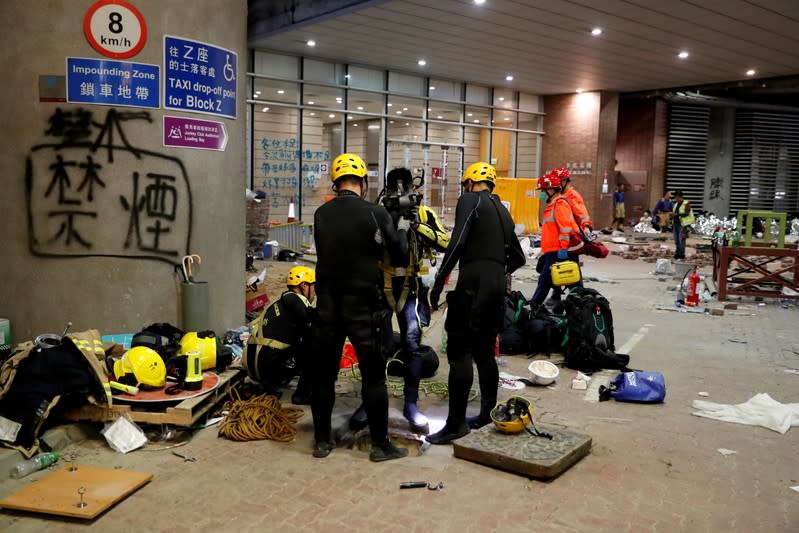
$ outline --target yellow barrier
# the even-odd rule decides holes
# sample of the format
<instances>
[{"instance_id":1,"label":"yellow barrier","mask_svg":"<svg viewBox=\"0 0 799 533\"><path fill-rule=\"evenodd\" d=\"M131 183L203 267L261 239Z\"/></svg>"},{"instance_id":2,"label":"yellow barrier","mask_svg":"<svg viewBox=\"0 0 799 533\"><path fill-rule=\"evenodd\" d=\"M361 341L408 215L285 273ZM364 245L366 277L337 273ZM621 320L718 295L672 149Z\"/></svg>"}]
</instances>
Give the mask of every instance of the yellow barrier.
<instances>
[{"instance_id":1,"label":"yellow barrier","mask_svg":"<svg viewBox=\"0 0 799 533\"><path fill-rule=\"evenodd\" d=\"M539 198L535 188L538 180L534 178L509 178L499 177L497 181L494 191L504 202L510 203L510 213L515 223L524 225L523 233L531 234L539 232Z\"/></svg>"}]
</instances>

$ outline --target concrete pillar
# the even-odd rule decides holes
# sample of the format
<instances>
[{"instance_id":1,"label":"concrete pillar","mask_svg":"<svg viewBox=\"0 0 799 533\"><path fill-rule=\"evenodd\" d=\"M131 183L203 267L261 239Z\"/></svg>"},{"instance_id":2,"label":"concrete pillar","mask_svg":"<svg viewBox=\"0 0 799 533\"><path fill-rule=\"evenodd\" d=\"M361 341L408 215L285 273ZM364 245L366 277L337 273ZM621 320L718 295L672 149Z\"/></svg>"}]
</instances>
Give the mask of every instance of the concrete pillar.
<instances>
[{"instance_id":1,"label":"concrete pillar","mask_svg":"<svg viewBox=\"0 0 799 533\"><path fill-rule=\"evenodd\" d=\"M244 0L176 2L130 0L146 24L147 34L143 47L132 57L117 60L158 66L161 94L157 108L138 107L137 94L131 94L131 106L65 102L64 80L67 57L112 60L93 49L84 33L84 17L94 1L55 0L32 3L21 0L5 0L0 5L2 59L0 69L4 85L2 105L6 135L0 149L0 251L0 316L11 318L15 343L45 332L60 332L70 320L74 330L97 328L103 333L135 332L156 321L181 326L179 262L187 252L203 256L194 277L210 284L210 327L221 334L228 327L242 325L244 318L243 280L245 253L246 122L247 4ZM163 108L165 34L238 53L234 118ZM164 147L164 115L222 123L228 135L224 151Z\"/></svg>"},{"instance_id":2,"label":"concrete pillar","mask_svg":"<svg viewBox=\"0 0 799 533\"><path fill-rule=\"evenodd\" d=\"M727 216L729 212L734 145L735 139L735 108L711 107L710 128L708 137L703 204L704 210L711 212L718 216Z\"/></svg>"}]
</instances>

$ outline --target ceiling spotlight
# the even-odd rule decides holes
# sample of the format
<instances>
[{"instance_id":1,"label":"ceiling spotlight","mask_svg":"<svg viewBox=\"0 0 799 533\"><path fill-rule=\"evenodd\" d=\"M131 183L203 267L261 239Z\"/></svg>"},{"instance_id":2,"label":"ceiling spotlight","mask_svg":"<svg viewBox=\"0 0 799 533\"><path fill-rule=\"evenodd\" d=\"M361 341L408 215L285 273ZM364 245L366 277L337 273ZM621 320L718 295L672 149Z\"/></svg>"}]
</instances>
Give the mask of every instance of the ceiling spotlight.
<instances>
[{"instance_id":1,"label":"ceiling spotlight","mask_svg":"<svg viewBox=\"0 0 799 533\"><path fill-rule=\"evenodd\" d=\"M329 114L329 118L335 118L335 114L331 114L333 113Z\"/></svg>"},{"instance_id":2,"label":"ceiling spotlight","mask_svg":"<svg viewBox=\"0 0 799 533\"><path fill-rule=\"evenodd\" d=\"M394 105L391 103L389 103L388 102L387 107L391 107Z\"/></svg>"},{"instance_id":3,"label":"ceiling spotlight","mask_svg":"<svg viewBox=\"0 0 799 533\"><path fill-rule=\"evenodd\" d=\"M342 103L342 98L340 97L336 97L336 102L338 103Z\"/></svg>"},{"instance_id":4,"label":"ceiling spotlight","mask_svg":"<svg viewBox=\"0 0 799 533\"><path fill-rule=\"evenodd\" d=\"M473 116L473 113L467 113L467 117L469 117Z\"/></svg>"},{"instance_id":5,"label":"ceiling spotlight","mask_svg":"<svg viewBox=\"0 0 799 533\"><path fill-rule=\"evenodd\" d=\"M350 79L351 75L349 74L347 74L343 77L346 79Z\"/></svg>"},{"instance_id":6,"label":"ceiling spotlight","mask_svg":"<svg viewBox=\"0 0 799 533\"><path fill-rule=\"evenodd\" d=\"M347 118L348 120L352 120L354 118L350 115L348 115Z\"/></svg>"},{"instance_id":7,"label":"ceiling spotlight","mask_svg":"<svg viewBox=\"0 0 799 533\"><path fill-rule=\"evenodd\" d=\"M390 124L394 124L394 121L392 120L391 119Z\"/></svg>"},{"instance_id":8,"label":"ceiling spotlight","mask_svg":"<svg viewBox=\"0 0 799 533\"><path fill-rule=\"evenodd\" d=\"M428 112L432 111L432 108L428 107L427 110Z\"/></svg>"},{"instance_id":9,"label":"ceiling spotlight","mask_svg":"<svg viewBox=\"0 0 799 533\"><path fill-rule=\"evenodd\" d=\"M364 109L363 106L359 106L358 105L357 110L362 110Z\"/></svg>"},{"instance_id":10,"label":"ceiling spotlight","mask_svg":"<svg viewBox=\"0 0 799 533\"><path fill-rule=\"evenodd\" d=\"M356 123L354 123L353 126L356 127L359 125Z\"/></svg>"},{"instance_id":11,"label":"ceiling spotlight","mask_svg":"<svg viewBox=\"0 0 799 533\"><path fill-rule=\"evenodd\" d=\"M756 74L756 71L754 69L750 69L746 71L746 75L748 76L752 76Z\"/></svg>"},{"instance_id":12,"label":"ceiling spotlight","mask_svg":"<svg viewBox=\"0 0 799 533\"><path fill-rule=\"evenodd\" d=\"M314 105L316 103L313 101L308 101L309 106L310 105Z\"/></svg>"},{"instance_id":13,"label":"ceiling spotlight","mask_svg":"<svg viewBox=\"0 0 799 533\"><path fill-rule=\"evenodd\" d=\"M402 113L402 111L396 111L396 114L401 115Z\"/></svg>"},{"instance_id":14,"label":"ceiling spotlight","mask_svg":"<svg viewBox=\"0 0 799 533\"><path fill-rule=\"evenodd\" d=\"M403 107L402 111L403 110L404 111L408 111L408 108L407 107Z\"/></svg>"},{"instance_id":15,"label":"ceiling spotlight","mask_svg":"<svg viewBox=\"0 0 799 533\"><path fill-rule=\"evenodd\" d=\"M474 119L473 121L474 123L478 123L481 122L477 119Z\"/></svg>"},{"instance_id":16,"label":"ceiling spotlight","mask_svg":"<svg viewBox=\"0 0 799 533\"><path fill-rule=\"evenodd\" d=\"M315 116L315 112L310 112L310 116Z\"/></svg>"},{"instance_id":17,"label":"ceiling spotlight","mask_svg":"<svg viewBox=\"0 0 799 533\"><path fill-rule=\"evenodd\" d=\"M409 123L407 122L406 121L405 126L409 126Z\"/></svg>"},{"instance_id":18,"label":"ceiling spotlight","mask_svg":"<svg viewBox=\"0 0 799 533\"><path fill-rule=\"evenodd\" d=\"M434 86L430 86L430 88L429 88L431 91L436 89L436 87Z\"/></svg>"},{"instance_id":19,"label":"ceiling spotlight","mask_svg":"<svg viewBox=\"0 0 799 533\"><path fill-rule=\"evenodd\" d=\"M680 52L679 52L678 56L680 59L684 59L688 57L689 55L690 54L686 51L682 51Z\"/></svg>"},{"instance_id":20,"label":"ceiling spotlight","mask_svg":"<svg viewBox=\"0 0 799 533\"><path fill-rule=\"evenodd\" d=\"M507 75L505 78L506 81L513 81L514 77L511 75Z\"/></svg>"},{"instance_id":21,"label":"ceiling spotlight","mask_svg":"<svg viewBox=\"0 0 799 533\"><path fill-rule=\"evenodd\" d=\"M505 100L505 97L500 97L497 99L501 102Z\"/></svg>"},{"instance_id":22,"label":"ceiling spotlight","mask_svg":"<svg viewBox=\"0 0 799 533\"><path fill-rule=\"evenodd\" d=\"M597 36L601 35L603 31L601 28L597 27L596 27L592 29L591 33L593 36Z\"/></svg>"},{"instance_id":23,"label":"ceiling spotlight","mask_svg":"<svg viewBox=\"0 0 799 533\"><path fill-rule=\"evenodd\" d=\"M436 118L439 119L443 119L443 116L439 115L438 114Z\"/></svg>"},{"instance_id":24,"label":"ceiling spotlight","mask_svg":"<svg viewBox=\"0 0 799 533\"><path fill-rule=\"evenodd\" d=\"M261 94L261 92L259 89L257 92L256 90L254 94L257 96Z\"/></svg>"},{"instance_id":25,"label":"ceiling spotlight","mask_svg":"<svg viewBox=\"0 0 799 533\"><path fill-rule=\"evenodd\" d=\"M422 59L419 59L417 62L419 66L425 66L426 64L426 60Z\"/></svg>"},{"instance_id":26,"label":"ceiling spotlight","mask_svg":"<svg viewBox=\"0 0 799 533\"><path fill-rule=\"evenodd\" d=\"M474 0L474 3L477 5L483 5L485 2L485 0Z\"/></svg>"},{"instance_id":27,"label":"ceiling spotlight","mask_svg":"<svg viewBox=\"0 0 799 533\"><path fill-rule=\"evenodd\" d=\"M316 44L317 43L313 40L309 40L305 43L310 47L314 47Z\"/></svg>"},{"instance_id":28,"label":"ceiling spotlight","mask_svg":"<svg viewBox=\"0 0 799 533\"><path fill-rule=\"evenodd\" d=\"M268 107L263 107L262 110L262 112L266 112L269 111L270 108Z\"/></svg>"},{"instance_id":29,"label":"ceiling spotlight","mask_svg":"<svg viewBox=\"0 0 799 533\"><path fill-rule=\"evenodd\" d=\"M284 94L285 92L285 91L281 89L276 91L278 92L276 93L280 94Z\"/></svg>"},{"instance_id":30,"label":"ceiling spotlight","mask_svg":"<svg viewBox=\"0 0 799 533\"><path fill-rule=\"evenodd\" d=\"M583 89L581 88L577 88L576 91L579 95L580 94L583 92Z\"/></svg>"},{"instance_id":31,"label":"ceiling spotlight","mask_svg":"<svg viewBox=\"0 0 799 533\"><path fill-rule=\"evenodd\" d=\"M510 117L505 117L504 120L506 121L510 121Z\"/></svg>"}]
</instances>

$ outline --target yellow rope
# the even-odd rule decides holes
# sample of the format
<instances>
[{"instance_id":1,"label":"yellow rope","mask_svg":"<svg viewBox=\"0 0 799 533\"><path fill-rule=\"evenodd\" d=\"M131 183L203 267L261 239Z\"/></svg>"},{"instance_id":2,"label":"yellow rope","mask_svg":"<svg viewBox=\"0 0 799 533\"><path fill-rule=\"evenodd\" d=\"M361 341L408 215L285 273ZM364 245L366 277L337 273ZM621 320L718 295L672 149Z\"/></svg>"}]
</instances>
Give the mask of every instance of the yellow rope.
<instances>
[{"instance_id":1,"label":"yellow rope","mask_svg":"<svg viewBox=\"0 0 799 533\"><path fill-rule=\"evenodd\" d=\"M296 422L304 413L300 407L282 407L277 397L264 394L253 397L247 400L240 399L237 389L233 388L230 392L231 398L223 408L229 412L220 425L218 435L236 441L262 440L266 439L282 442L288 442L294 439L297 433Z\"/></svg>"}]
</instances>

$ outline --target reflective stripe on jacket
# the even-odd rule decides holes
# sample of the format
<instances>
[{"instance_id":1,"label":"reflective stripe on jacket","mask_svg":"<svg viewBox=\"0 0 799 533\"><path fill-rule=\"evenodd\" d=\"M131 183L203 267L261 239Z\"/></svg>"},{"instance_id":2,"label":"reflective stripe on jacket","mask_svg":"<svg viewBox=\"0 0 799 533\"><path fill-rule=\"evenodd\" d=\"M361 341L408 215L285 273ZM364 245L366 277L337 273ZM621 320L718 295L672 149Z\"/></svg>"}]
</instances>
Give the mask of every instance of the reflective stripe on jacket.
<instances>
[{"instance_id":1,"label":"reflective stripe on jacket","mask_svg":"<svg viewBox=\"0 0 799 533\"><path fill-rule=\"evenodd\" d=\"M543 214L541 238L541 249L542 253L555 252L561 249L568 249L571 236L574 233L579 233L579 229L575 221L569 204L559 197L547 204Z\"/></svg>"},{"instance_id":2,"label":"reflective stripe on jacket","mask_svg":"<svg viewBox=\"0 0 799 533\"><path fill-rule=\"evenodd\" d=\"M587 227L593 228L592 221L583 199L579 192L575 188L570 186L566 191L562 193L562 197L568 202L579 224L581 230Z\"/></svg>"},{"instance_id":3,"label":"reflective stripe on jacket","mask_svg":"<svg viewBox=\"0 0 799 533\"><path fill-rule=\"evenodd\" d=\"M692 209L689 202L683 200L682 202L676 203L673 208L673 212L679 217L680 225L683 226L687 226L693 224L695 221L695 217Z\"/></svg>"}]
</instances>

